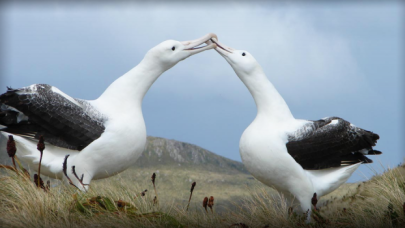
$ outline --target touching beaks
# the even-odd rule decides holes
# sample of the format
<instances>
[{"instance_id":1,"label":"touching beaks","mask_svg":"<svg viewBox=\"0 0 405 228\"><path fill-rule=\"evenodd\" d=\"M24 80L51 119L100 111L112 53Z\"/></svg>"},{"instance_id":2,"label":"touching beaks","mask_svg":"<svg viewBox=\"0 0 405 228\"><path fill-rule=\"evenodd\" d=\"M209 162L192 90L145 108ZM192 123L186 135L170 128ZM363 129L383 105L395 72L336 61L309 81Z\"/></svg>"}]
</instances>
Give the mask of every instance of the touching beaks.
<instances>
[{"instance_id":1,"label":"touching beaks","mask_svg":"<svg viewBox=\"0 0 405 228\"><path fill-rule=\"evenodd\" d=\"M210 39L207 43L208 46L211 43L213 43L217 45L217 49L216 47L215 50L222 54L228 55L226 54L231 53L233 53L234 49L227 46L223 44L218 41L217 37L214 37Z\"/></svg>"},{"instance_id":2,"label":"touching beaks","mask_svg":"<svg viewBox=\"0 0 405 228\"><path fill-rule=\"evenodd\" d=\"M214 43L208 44L207 41L208 41L213 38L216 39L217 39L217 35L213 33L210 33L198 39L189 41L184 41L180 42L183 46L184 44L184 49L182 50L190 52L193 54L194 54L207 50L212 49L217 47L218 46ZM205 46L199 46L204 43L207 43L207 45Z\"/></svg>"}]
</instances>

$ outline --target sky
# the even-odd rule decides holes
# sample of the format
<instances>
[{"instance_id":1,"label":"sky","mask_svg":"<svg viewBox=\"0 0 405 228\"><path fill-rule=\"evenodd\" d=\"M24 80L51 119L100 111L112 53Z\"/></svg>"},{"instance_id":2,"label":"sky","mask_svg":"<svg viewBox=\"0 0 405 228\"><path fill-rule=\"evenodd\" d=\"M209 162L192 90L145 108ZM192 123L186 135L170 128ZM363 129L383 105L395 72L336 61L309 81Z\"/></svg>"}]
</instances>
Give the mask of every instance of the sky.
<instances>
[{"instance_id":1,"label":"sky","mask_svg":"<svg viewBox=\"0 0 405 228\"><path fill-rule=\"evenodd\" d=\"M0 93L6 92L6 86L17 88L39 83L53 85L72 97L91 100L96 98L116 79L138 64L148 50L163 41L170 39L182 41L196 39L210 32L216 33L220 41L233 48L248 50L262 66L267 76L287 102L295 118L316 120L329 116L341 117L364 129L372 131L381 136L375 149L382 151L384 155L371 157L375 162L370 165L362 165L348 181L367 180L375 171L379 173L404 161L405 154L404 105L404 40L404 5L399 1L337 2L304 1L271 2L257 1L248 2L236 1L187 3L182 1L168 3L162 2L77 2L71 3L53 1L49 2L17 3L3 2L0 11L1 22L0 59ZM241 161L239 151L239 139L244 130L255 118L256 108L251 95L225 60L214 51L210 50L191 57L179 63L160 77L149 90L143 101L143 109L148 135L173 139L194 144L231 159Z\"/></svg>"}]
</instances>

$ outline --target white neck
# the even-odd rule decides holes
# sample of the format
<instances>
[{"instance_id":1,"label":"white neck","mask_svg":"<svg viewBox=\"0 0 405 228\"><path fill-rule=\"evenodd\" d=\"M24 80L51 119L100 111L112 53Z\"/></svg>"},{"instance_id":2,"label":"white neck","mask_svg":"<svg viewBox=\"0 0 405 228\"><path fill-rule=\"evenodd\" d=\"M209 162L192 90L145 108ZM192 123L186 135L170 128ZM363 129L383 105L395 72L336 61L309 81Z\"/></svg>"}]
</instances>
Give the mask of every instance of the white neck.
<instances>
[{"instance_id":1,"label":"white neck","mask_svg":"<svg viewBox=\"0 0 405 228\"><path fill-rule=\"evenodd\" d=\"M275 121L284 121L294 119L294 118L288 106L282 97L278 92L273 85L268 79L259 65L252 74L248 75L243 75L247 73L241 72L236 72L248 89L253 97L255 101L258 111L257 115L258 117L263 115L267 119Z\"/></svg>"},{"instance_id":2,"label":"white neck","mask_svg":"<svg viewBox=\"0 0 405 228\"><path fill-rule=\"evenodd\" d=\"M138 65L119 78L114 81L104 92L96 101L98 104L102 104L110 109L117 108L122 111L135 108L140 110L142 103L143 98L151 86L155 81L166 69L164 69L159 65L153 61L151 61L146 58L144 58Z\"/></svg>"}]
</instances>

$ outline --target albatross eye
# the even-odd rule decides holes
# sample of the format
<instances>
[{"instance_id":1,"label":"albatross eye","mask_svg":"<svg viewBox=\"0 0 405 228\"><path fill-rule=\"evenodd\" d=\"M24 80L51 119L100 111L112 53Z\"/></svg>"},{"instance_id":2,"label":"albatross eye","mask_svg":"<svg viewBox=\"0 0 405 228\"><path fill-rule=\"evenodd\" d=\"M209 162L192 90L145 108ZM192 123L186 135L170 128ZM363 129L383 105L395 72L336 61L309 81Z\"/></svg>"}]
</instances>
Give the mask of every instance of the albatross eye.
<instances>
[{"instance_id":1,"label":"albatross eye","mask_svg":"<svg viewBox=\"0 0 405 228\"><path fill-rule=\"evenodd\" d=\"M173 52L175 50L175 46L173 46L172 48Z\"/></svg>"},{"instance_id":2,"label":"albatross eye","mask_svg":"<svg viewBox=\"0 0 405 228\"><path fill-rule=\"evenodd\" d=\"M243 56L247 55L243 52L242 55Z\"/></svg>"}]
</instances>

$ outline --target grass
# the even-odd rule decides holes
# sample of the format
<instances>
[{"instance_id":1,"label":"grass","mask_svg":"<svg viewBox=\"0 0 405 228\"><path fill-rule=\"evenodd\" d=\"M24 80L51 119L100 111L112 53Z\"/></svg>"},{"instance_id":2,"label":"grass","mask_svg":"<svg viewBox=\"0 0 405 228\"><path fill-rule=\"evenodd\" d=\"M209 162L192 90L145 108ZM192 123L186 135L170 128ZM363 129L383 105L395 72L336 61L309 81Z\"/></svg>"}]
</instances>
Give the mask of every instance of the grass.
<instances>
[{"instance_id":1,"label":"grass","mask_svg":"<svg viewBox=\"0 0 405 228\"><path fill-rule=\"evenodd\" d=\"M405 165L390 169L366 182L347 185L318 201L319 212L314 212L311 223L305 223L304 217L289 212L289 207L281 194L244 174L234 175L212 172L208 170L168 166L163 165L153 168L132 168L121 174L99 181L93 181L88 192L78 192L74 187L61 184L56 180L51 180L51 187L49 193L37 187L32 180L20 173L16 173L11 170L5 170L0 178L0 227L194 227L405 227L405 212L403 206L405 202ZM204 197L214 196L213 213L204 209L202 204ZM155 193L151 179L152 173L156 173L156 189L159 195L159 204L153 202ZM196 184L188 212L186 211L191 185L195 180ZM142 197L141 193L145 189L149 190Z\"/></svg>"}]
</instances>

